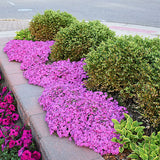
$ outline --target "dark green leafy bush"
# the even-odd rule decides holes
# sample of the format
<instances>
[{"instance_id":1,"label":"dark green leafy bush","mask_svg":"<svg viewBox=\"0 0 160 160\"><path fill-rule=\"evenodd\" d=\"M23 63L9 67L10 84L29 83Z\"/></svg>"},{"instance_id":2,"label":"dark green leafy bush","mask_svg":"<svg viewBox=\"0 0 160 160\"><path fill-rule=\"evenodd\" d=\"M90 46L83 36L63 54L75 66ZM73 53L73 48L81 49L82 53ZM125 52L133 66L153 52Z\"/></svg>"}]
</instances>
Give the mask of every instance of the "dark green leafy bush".
<instances>
[{"instance_id":1,"label":"dark green leafy bush","mask_svg":"<svg viewBox=\"0 0 160 160\"><path fill-rule=\"evenodd\" d=\"M130 101L138 107L140 112L144 117L149 119L149 123L154 127L159 127L160 123L160 97L159 99L160 83L160 39L147 39L143 40L142 38L138 36L134 37L130 36L125 36L123 37L119 37L115 40L109 39L106 43L102 42L100 46L96 49L87 54L85 62L87 64L83 67L88 74L88 79L86 83L87 88L91 90L97 90L106 91L112 94L117 93L125 106Z\"/></svg>"},{"instance_id":2,"label":"dark green leafy bush","mask_svg":"<svg viewBox=\"0 0 160 160\"><path fill-rule=\"evenodd\" d=\"M29 29L31 33L35 38L35 40L43 40L41 41L54 40L55 38L55 36L60 29L61 28L68 27L74 21L78 21L77 19L70 14L66 12L55 11L51 10L46 10L43 15L39 14L35 15L31 21L30 24Z\"/></svg>"},{"instance_id":3,"label":"dark green leafy bush","mask_svg":"<svg viewBox=\"0 0 160 160\"><path fill-rule=\"evenodd\" d=\"M52 61L65 60L69 58L72 61L77 61L84 57L84 55L88 53L91 47L96 48L102 41L106 41L110 38L114 38L115 34L114 32L109 29L106 25L102 24L98 21L93 21L87 22L83 21L81 22L77 22L70 25L69 27L61 29L57 34L55 40L56 42L52 47L50 58Z\"/></svg>"},{"instance_id":4,"label":"dark green leafy bush","mask_svg":"<svg viewBox=\"0 0 160 160\"><path fill-rule=\"evenodd\" d=\"M34 41L34 36L32 36L28 28L24 29L23 29L17 32L16 33L16 37L15 35L14 39L21 40L30 40Z\"/></svg>"}]
</instances>

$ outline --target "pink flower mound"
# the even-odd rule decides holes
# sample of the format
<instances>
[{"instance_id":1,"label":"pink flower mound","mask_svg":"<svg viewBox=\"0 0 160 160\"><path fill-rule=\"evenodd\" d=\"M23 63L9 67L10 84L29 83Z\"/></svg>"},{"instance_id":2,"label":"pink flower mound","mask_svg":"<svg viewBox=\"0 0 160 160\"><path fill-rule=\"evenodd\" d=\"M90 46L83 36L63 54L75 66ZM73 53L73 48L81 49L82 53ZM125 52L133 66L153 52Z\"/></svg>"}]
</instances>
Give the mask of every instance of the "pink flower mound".
<instances>
[{"instance_id":1,"label":"pink flower mound","mask_svg":"<svg viewBox=\"0 0 160 160\"><path fill-rule=\"evenodd\" d=\"M24 70L28 69L29 67L33 66L38 63L39 64L45 63L48 59L48 56L50 52L50 45L51 47L54 43L54 41L46 41L48 42L36 41L36 42L24 40L12 40L8 42L4 48L4 52L7 53L9 60L10 61L14 61L21 62L21 69Z\"/></svg>"},{"instance_id":2,"label":"pink flower mound","mask_svg":"<svg viewBox=\"0 0 160 160\"><path fill-rule=\"evenodd\" d=\"M113 126L112 119L116 119L119 121L124 118L123 113L127 113L126 108L117 105L119 103L111 98L107 98L107 93L88 91L83 84L83 80L87 78L87 76L83 69L83 65L86 65L82 60L78 62L69 62L71 60L54 62L49 65L44 64L48 59L48 55L50 51L49 47L54 43L53 41L49 42L37 42L16 40L12 40L6 44L4 50L7 54L10 60L15 60L22 63L20 68L24 70L24 77L28 79L30 84L38 85L45 88L39 100L40 106L41 104L46 112L46 120L48 124L51 134L55 132L61 137L68 137L74 140L77 145L81 146L85 146L90 148L99 153L104 154L108 153L117 154L119 153L119 144L111 141L113 137L119 137L113 132L115 131Z\"/></svg>"},{"instance_id":3,"label":"pink flower mound","mask_svg":"<svg viewBox=\"0 0 160 160\"><path fill-rule=\"evenodd\" d=\"M40 105L43 105L44 109L47 113L46 116L46 120L50 129L51 134L56 131L59 137L70 137L74 140L77 145L81 146L85 146L90 148L99 153L104 154L108 153L117 154L119 153L119 149L118 149L120 145L111 141L112 138L118 136L114 132L113 124L111 120L113 118L119 121L124 118L123 113L126 112L124 107L118 106L118 102L110 98L106 99L108 95L101 92L96 92L88 91L81 86L74 85L69 83L65 83L64 81L58 81L53 85L45 89L42 95L39 99Z\"/></svg>"},{"instance_id":4,"label":"pink flower mound","mask_svg":"<svg viewBox=\"0 0 160 160\"><path fill-rule=\"evenodd\" d=\"M29 80L29 83L32 84L40 86L46 88L44 87L50 86L55 83L55 82L63 79L64 82L80 85L82 84L82 80L86 78L86 74L83 69L84 62L82 60L78 62L72 62L71 64L70 60L66 61L62 61L54 62L50 65L42 64L38 64L30 68L24 72L24 77Z\"/></svg>"}]
</instances>

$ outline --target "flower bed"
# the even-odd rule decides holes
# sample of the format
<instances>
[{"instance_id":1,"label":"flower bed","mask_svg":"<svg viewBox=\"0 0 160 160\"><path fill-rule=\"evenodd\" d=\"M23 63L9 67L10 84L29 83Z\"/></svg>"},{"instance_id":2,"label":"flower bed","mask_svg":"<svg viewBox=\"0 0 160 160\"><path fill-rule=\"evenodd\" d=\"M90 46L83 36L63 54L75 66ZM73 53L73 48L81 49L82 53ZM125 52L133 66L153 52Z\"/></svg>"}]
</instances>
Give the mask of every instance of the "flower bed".
<instances>
[{"instance_id":1,"label":"flower bed","mask_svg":"<svg viewBox=\"0 0 160 160\"><path fill-rule=\"evenodd\" d=\"M21 67L24 71L24 77L28 79L30 84L38 85L45 88L45 89L39 100L40 105L42 105L47 113L46 116L46 120L50 129L51 134L55 132L57 133L59 137L68 137L74 140L77 145L82 146L86 146L103 155L108 153L117 154L119 153L119 147L122 146L118 143L110 141L114 137L119 137L115 132L114 126L111 120L115 118L119 121L124 117L123 113L127 113L126 108L118 105L118 102L112 98L107 97L107 94L102 92L96 92L88 91L83 84L83 80L87 78L86 74L83 69L83 65L86 65L82 60L78 62L62 61L55 62L52 64L46 64L48 55L49 55L50 51L49 47L54 43L53 41L43 42L37 42L16 40L12 40L7 43L4 49L8 56L10 61L13 60L21 62Z\"/></svg>"},{"instance_id":2,"label":"flower bed","mask_svg":"<svg viewBox=\"0 0 160 160\"><path fill-rule=\"evenodd\" d=\"M28 29L17 32L16 40L12 40L6 44L4 50L7 54L10 61L15 61L20 62L24 77L28 80L29 84L37 85L45 88L39 99L40 104L46 112L46 119L51 135L55 132L60 137L67 137L75 142L79 146L83 146L88 147L101 154L107 160L112 159L123 159L128 158L148 160L152 159L159 160L160 154L160 141L159 98L159 73L160 47L160 38L151 39L143 38L139 36L129 36L115 37L115 33L111 31L104 25L97 21L93 22L73 22L70 27L60 27L56 17L53 12L60 16L60 12L49 11L45 12L49 15L43 20L43 15L38 14L37 19L40 23L36 28L40 37L37 40L31 30L37 25L35 19ZM43 25L47 26L52 22L52 29L43 31L43 33L39 32ZM57 25L59 26L58 31L55 36L52 32ZM63 15L60 20L64 25L63 20L67 20ZM112 34L110 38L106 39L108 34ZM118 101L114 100L111 96L115 97ZM42 41L45 34L45 42ZM47 60L53 60L52 64ZM122 103L125 107L118 105ZM49 37L56 36L55 39ZM49 40L57 40L55 42Z\"/></svg>"},{"instance_id":3,"label":"flower bed","mask_svg":"<svg viewBox=\"0 0 160 160\"><path fill-rule=\"evenodd\" d=\"M32 136L31 131L28 127L24 126L22 127L19 119L19 114L17 113L15 100L11 91L8 91L7 87L2 87L2 79L0 74L0 84L1 88L0 95L0 149L0 155L1 159L5 159L8 160L10 159L15 160L19 159L24 160L38 160L41 158L41 154L37 151L35 149L35 145L32 139Z\"/></svg>"}]
</instances>

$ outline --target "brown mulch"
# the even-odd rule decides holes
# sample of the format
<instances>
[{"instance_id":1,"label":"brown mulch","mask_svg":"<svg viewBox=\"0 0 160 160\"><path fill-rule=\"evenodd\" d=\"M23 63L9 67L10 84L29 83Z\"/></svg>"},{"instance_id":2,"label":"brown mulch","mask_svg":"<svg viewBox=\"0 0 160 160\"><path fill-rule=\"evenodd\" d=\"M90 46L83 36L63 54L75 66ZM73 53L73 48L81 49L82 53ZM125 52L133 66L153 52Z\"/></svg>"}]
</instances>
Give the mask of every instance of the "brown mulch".
<instances>
[{"instance_id":1,"label":"brown mulch","mask_svg":"<svg viewBox=\"0 0 160 160\"><path fill-rule=\"evenodd\" d=\"M119 155L113 155L111 154L105 155L102 157L106 160L131 160L131 158L127 158L128 155L132 153L131 152L127 150L126 150L122 153L117 154Z\"/></svg>"}]
</instances>

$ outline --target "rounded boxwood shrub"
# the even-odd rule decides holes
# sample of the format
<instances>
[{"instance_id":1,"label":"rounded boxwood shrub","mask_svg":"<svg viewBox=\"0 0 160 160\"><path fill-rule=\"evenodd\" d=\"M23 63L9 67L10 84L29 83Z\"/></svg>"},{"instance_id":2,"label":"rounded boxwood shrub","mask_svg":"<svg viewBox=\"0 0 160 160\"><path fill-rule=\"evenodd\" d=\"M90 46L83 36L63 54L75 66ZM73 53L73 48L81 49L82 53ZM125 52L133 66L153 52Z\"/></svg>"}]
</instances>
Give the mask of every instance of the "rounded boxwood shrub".
<instances>
[{"instance_id":1,"label":"rounded boxwood shrub","mask_svg":"<svg viewBox=\"0 0 160 160\"><path fill-rule=\"evenodd\" d=\"M84 68L88 75L88 79L85 83L86 87L90 90L95 90L106 91L112 94L118 93L119 96L123 103L124 104L128 104L129 101L137 105L136 107L139 107L139 111L143 114L143 116L148 118L153 127L157 127L160 123L160 101L159 97L160 81L159 82L160 76L160 46L159 48L160 40L158 39L143 39L138 36L134 37L130 36L124 36L120 37L117 37L116 40L109 39L106 43L102 42L96 50L92 49L86 56Z\"/></svg>"},{"instance_id":2,"label":"rounded boxwood shrub","mask_svg":"<svg viewBox=\"0 0 160 160\"><path fill-rule=\"evenodd\" d=\"M93 21L87 22L83 21L81 22L76 22L72 24L68 27L61 29L57 34L55 39L56 43L52 46L50 58L52 61L65 60L69 58L72 61L77 61L84 57L82 56L88 53L91 47L96 48L102 41L106 41L110 38L114 38L115 37L115 33L109 29L106 25L102 24L98 21Z\"/></svg>"},{"instance_id":3,"label":"rounded boxwood shrub","mask_svg":"<svg viewBox=\"0 0 160 160\"><path fill-rule=\"evenodd\" d=\"M30 23L29 29L31 33L31 35L35 37L35 40L43 40L41 41L54 40L55 38L55 36L60 29L61 28L68 27L74 21L78 21L77 19L70 14L66 12L55 11L51 10L48 10L44 11L44 14L38 14L34 16Z\"/></svg>"}]
</instances>

